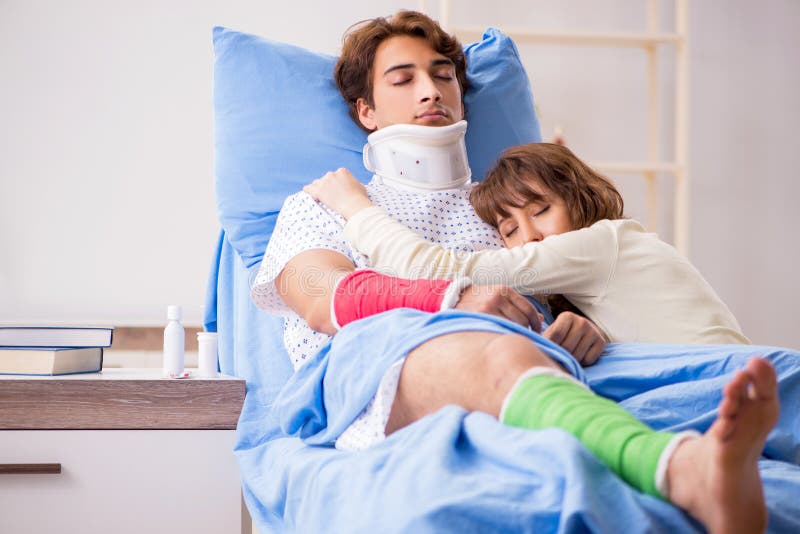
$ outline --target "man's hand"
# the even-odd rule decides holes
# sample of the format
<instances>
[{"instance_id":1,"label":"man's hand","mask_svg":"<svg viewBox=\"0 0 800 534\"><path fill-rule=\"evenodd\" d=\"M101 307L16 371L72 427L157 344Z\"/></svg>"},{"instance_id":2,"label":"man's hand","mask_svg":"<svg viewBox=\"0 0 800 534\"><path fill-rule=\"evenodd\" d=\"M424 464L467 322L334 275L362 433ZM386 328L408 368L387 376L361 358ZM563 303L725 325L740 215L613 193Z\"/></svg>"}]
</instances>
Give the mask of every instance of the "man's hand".
<instances>
[{"instance_id":1,"label":"man's hand","mask_svg":"<svg viewBox=\"0 0 800 534\"><path fill-rule=\"evenodd\" d=\"M527 299L509 287L501 285L473 285L465 289L454 309L458 309L496 315L512 321L525 327L530 327L536 332L541 332L541 318L536 309Z\"/></svg>"},{"instance_id":2,"label":"man's hand","mask_svg":"<svg viewBox=\"0 0 800 534\"><path fill-rule=\"evenodd\" d=\"M573 355L582 366L589 366L596 362L606 346L606 338L596 325L587 319L571 312L562 312L544 332L543 336L561 346Z\"/></svg>"},{"instance_id":3,"label":"man's hand","mask_svg":"<svg viewBox=\"0 0 800 534\"><path fill-rule=\"evenodd\" d=\"M305 186L303 190L317 200L342 215L345 219L349 219L352 215L364 208L373 205L368 196L365 187L353 177L347 169L341 168L335 171L327 173L322 177Z\"/></svg>"}]
</instances>

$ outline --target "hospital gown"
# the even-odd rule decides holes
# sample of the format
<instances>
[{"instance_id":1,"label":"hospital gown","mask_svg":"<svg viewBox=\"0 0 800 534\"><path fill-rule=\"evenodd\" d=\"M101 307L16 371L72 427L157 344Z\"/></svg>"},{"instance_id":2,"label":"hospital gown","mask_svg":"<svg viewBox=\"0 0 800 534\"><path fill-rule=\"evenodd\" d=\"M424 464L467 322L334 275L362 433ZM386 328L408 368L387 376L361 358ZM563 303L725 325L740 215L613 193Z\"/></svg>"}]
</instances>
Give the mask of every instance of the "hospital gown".
<instances>
[{"instance_id":1,"label":"hospital gown","mask_svg":"<svg viewBox=\"0 0 800 534\"><path fill-rule=\"evenodd\" d=\"M302 252L315 249L324 249L337 252L349 258L357 268L370 268L368 259L350 246L341 233L345 222L341 216L316 202L307 193L301 192L287 198L282 208L259 271L252 286L252 300L265 311L284 316L284 343L295 371L330 341L330 336L312 330L305 321L283 302L274 284L275 279L291 259ZM469 203L470 186L440 191L422 192L399 190L387 184L379 177L374 177L366 186L367 192L373 203L384 208L390 215L426 239L450 249L469 251L502 247L502 241L494 229L479 219ZM337 440L337 447L349 450L364 449L385 437L383 430L387 421L403 361L399 361L387 371L375 396L365 410Z\"/></svg>"}]
</instances>

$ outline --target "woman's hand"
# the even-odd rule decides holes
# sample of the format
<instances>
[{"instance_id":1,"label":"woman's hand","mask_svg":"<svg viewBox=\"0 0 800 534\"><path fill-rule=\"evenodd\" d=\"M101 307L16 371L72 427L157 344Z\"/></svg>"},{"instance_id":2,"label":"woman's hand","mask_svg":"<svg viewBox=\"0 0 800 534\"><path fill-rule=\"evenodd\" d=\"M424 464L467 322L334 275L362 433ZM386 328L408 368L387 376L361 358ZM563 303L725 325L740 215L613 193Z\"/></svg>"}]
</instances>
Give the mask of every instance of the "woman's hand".
<instances>
[{"instance_id":1,"label":"woman's hand","mask_svg":"<svg viewBox=\"0 0 800 534\"><path fill-rule=\"evenodd\" d=\"M606 338L597 326L588 319L571 312L561 312L554 321L542 334L546 338L561 346L573 355L580 364L585 367L594 364L602 353L606 344Z\"/></svg>"},{"instance_id":2,"label":"woman's hand","mask_svg":"<svg viewBox=\"0 0 800 534\"><path fill-rule=\"evenodd\" d=\"M363 185L357 181L347 169L341 168L335 171L327 173L322 177L305 186L303 190L315 199L337 212L347 219L362 209L373 205L369 198Z\"/></svg>"}]
</instances>

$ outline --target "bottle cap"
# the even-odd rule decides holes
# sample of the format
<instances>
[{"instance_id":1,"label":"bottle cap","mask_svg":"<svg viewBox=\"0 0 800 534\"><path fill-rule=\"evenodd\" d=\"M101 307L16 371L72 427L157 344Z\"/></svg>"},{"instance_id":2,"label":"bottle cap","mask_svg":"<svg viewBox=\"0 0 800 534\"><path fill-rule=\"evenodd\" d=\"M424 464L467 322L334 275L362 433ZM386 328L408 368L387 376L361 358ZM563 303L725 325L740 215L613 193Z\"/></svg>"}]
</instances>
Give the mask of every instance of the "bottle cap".
<instances>
[{"instance_id":1,"label":"bottle cap","mask_svg":"<svg viewBox=\"0 0 800 534\"><path fill-rule=\"evenodd\" d=\"M182 316L182 309L180 305L169 305L167 309L167 320L181 320Z\"/></svg>"}]
</instances>

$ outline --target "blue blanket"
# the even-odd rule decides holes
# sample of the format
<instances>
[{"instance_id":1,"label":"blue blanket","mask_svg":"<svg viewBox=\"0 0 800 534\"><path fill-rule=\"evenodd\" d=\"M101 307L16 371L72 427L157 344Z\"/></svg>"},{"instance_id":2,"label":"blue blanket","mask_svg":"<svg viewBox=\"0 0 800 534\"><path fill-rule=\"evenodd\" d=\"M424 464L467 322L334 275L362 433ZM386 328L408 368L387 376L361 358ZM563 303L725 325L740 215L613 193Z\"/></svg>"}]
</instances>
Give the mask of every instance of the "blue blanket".
<instances>
[{"instance_id":1,"label":"blue blanket","mask_svg":"<svg viewBox=\"0 0 800 534\"><path fill-rule=\"evenodd\" d=\"M479 331L503 334L516 333L528 336L549 356L577 378L585 382L583 370L570 354L557 345L538 335L513 323L486 315L452 310L436 314L430 314L411 309L398 309L349 324L339 331L331 343L303 365L287 382L273 407L281 420L282 429L288 434L303 438L306 443L316 445L333 443L362 411L374 396L384 374L392 365L418 346L441 335L467 331Z\"/></svg>"},{"instance_id":2,"label":"blue blanket","mask_svg":"<svg viewBox=\"0 0 800 534\"><path fill-rule=\"evenodd\" d=\"M242 426L242 444L237 453L256 509L265 526L304 532L572 532L579 530L618 532L688 531L698 527L692 520L672 506L641 494L624 484L569 435L557 430L533 432L506 427L490 416L450 406L400 431L372 450L346 454L327 447L303 445L295 439L282 438L252 446L254 439ZM587 369L586 377L593 390L616 401L656 429L707 429L713 420L723 384L755 353L769 357L780 373L783 414L766 447L762 471L771 513L770 528L776 532L800 531L800 427L797 423L800 406L800 359L796 353L767 347L715 346L691 347L638 344L611 345L597 365ZM286 431L299 434L309 443L329 443L355 418L374 392L383 373L395 358L385 356L402 352L430 337L419 322L420 312L397 310L364 321L351 331L343 330L341 343L333 343L289 381L271 409ZM270 417L263 413L248 413L242 421ZM455 314L456 318L469 324L472 314ZM402 343L400 352L389 348L395 338ZM498 326L516 328L497 318ZM400 325L412 327L399 334ZM559 354L545 344L552 356Z\"/></svg>"},{"instance_id":3,"label":"blue blanket","mask_svg":"<svg viewBox=\"0 0 800 534\"><path fill-rule=\"evenodd\" d=\"M289 389L290 366L281 349L281 322L256 309L248 299L250 270L242 263L222 236L219 245L211 295L219 300L208 304L218 314L209 317L207 327L219 326L222 371L247 378L247 396L239 424L236 453L241 469L245 502L261 532L505 532L701 532L700 526L680 510L660 500L639 493L620 480L569 435L557 429L533 432L504 426L486 414L468 413L456 406L447 407L397 432L372 449L357 453L338 452L329 445L308 445L297 437L288 437L282 427L324 444L356 410L360 400L393 357L371 349L386 344L386 335L370 347L358 330L348 334L359 338L359 344L348 351L330 345L303 374L307 380ZM658 429L706 429L713 420L723 384L753 355L766 355L776 366L780 379L781 417L769 439L760 466L770 513L770 532L800 532L800 353L766 346L676 346L637 344L611 344L596 365L585 369L584 378L596 392L615 400L645 422ZM358 365L358 355L379 355L380 366L361 365L362 380L351 380L352 374L329 372L337 367Z\"/></svg>"}]
</instances>

